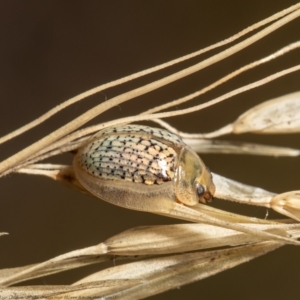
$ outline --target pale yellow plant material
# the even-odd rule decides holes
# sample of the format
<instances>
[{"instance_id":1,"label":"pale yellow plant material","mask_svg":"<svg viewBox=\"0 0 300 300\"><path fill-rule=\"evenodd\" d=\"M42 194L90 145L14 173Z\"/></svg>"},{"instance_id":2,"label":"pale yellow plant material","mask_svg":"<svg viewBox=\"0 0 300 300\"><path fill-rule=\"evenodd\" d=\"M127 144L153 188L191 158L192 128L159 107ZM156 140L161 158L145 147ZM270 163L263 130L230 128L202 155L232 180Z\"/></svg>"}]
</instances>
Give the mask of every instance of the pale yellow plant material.
<instances>
[{"instance_id":1,"label":"pale yellow plant material","mask_svg":"<svg viewBox=\"0 0 300 300\"><path fill-rule=\"evenodd\" d=\"M284 47L277 51L265 57L246 65L239 69L223 77L215 82L200 90L192 94L182 98L168 102L168 103L155 107L144 112L143 114L152 114L159 111L172 107L179 105L208 92L209 91L228 81L249 70L259 66L281 56L286 54L300 47L300 42L296 42ZM205 135L202 133L195 135L186 134L177 132L180 135L184 137L202 137ZM173 132L172 128L165 128ZM162 120L154 120L158 122ZM176 129L174 133L176 133Z\"/></svg>"},{"instance_id":2,"label":"pale yellow plant material","mask_svg":"<svg viewBox=\"0 0 300 300\"><path fill-rule=\"evenodd\" d=\"M214 173L213 174L214 182L216 186L216 190L215 197L218 198L233 201L245 203L249 204L254 203L257 205L261 202L261 205L268 204L271 200L276 194L263 189L244 184L227 178Z\"/></svg>"},{"instance_id":3,"label":"pale yellow plant material","mask_svg":"<svg viewBox=\"0 0 300 300\"><path fill-rule=\"evenodd\" d=\"M62 285L58 285L50 286L52 285L32 286L17 287L5 288L0 288L0 298L5 299L27 299L31 300L52 299L79 299L79 294L81 294L83 299L95 299L89 297L93 293L99 297L103 295L107 295L130 288L140 282L136 280L124 280L120 279L118 280L96 281L96 282L73 286Z\"/></svg>"},{"instance_id":4,"label":"pale yellow plant material","mask_svg":"<svg viewBox=\"0 0 300 300\"><path fill-rule=\"evenodd\" d=\"M270 206L276 211L300 222L300 192L299 190L297 191L292 191L280 194L272 198L270 202Z\"/></svg>"},{"instance_id":5,"label":"pale yellow plant material","mask_svg":"<svg viewBox=\"0 0 300 300\"><path fill-rule=\"evenodd\" d=\"M262 103L252 108L239 117L233 124L233 133L238 134L247 132L263 134L272 134L295 133L300 132L300 92L282 96Z\"/></svg>"},{"instance_id":6,"label":"pale yellow plant material","mask_svg":"<svg viewBox=\"0 0 300 300\"><path fill-rule=\"evenodd\" d=\"M296 4L269 17L243 30L229 38L210 46L190 54L181 57L168 62L146 70L141 71L111 82L106 84L101 85L97 87L80 94L66 101L54 108L49 111L37 119L14 131L0 138L0 144L1 144L35 127L62 110L67 107L79 101L104 90L144 76L168 67L174 65L212 50L230 43L259 28L269 23L279 19L299 9L300 5ZM171 106L177 105L176 103Z\"/></svg>"},{"instance_id":7,"label":"pale yellow plant material","mask_svg":"<svg viewBox=\"0 0 300 300\"><path fill-rule=\"evenodd\" d=\"M280 213L286 216L295 220L300 221L300 191L292 191L276 195L276 194L265 190L238 182L221 176L213 173L214 178L214 182L216 186L216 191L215 196L218 198L246 204L261 206L268 208L271 208Z\"/></svg>"},{"instance_id":8,"label":"pale yellow plant material","mask_svg":"<svg viewBox=\"0 0 300 300\"><path fill-rule=\"evenodd\" d=\"M142 284L136 286L114 294L109 295L115 299L139 299L151 296L165 291L180 286L211 276L219 272L233 267L237 265L274 250L281 246L280 243L268 242L264 242L231 249L203 252L190 253L153 259L110 268L99 272L79 281L77 284L81 284L87 282L93 282L99 280L108 280L128 278L129 279L142 280Z\"/></svg>"},{"instance_id":9,"label":"pale yellow plant material","mask_svg":"<svg viewBox=\"0 0 300 300\"><path fill-rule=\"evenodd\" d=\"M0 285L12 285L24 281L92 264L119 259L130 256L134 258L138 256L140 260L146 255L153 255L177 253L191 251L229 246L233 246L263 241L266 239L258 236L250 235L219 227L202 224L177 224L179 225L157 226L139 227L128 230L116 235L97 245L69 252L42 263L20 268L6 269L0 271ZM270 222L262 220L261 224L247 224L248 227L258 230L272 232L278 235L296 237L300 236L300 224L289 224ZM249 223L253 222L252 218L244 217L248 219Z\"/></svg>"},{"instance_id":10,"label":"pale yellow plant material","mask_svg":"<svg viewBox=\"0 0 300 300\"><path fill-rule=\"evenodd\" d=\"M180 224L178 225L159 226L139 227L135 228L117 235L109 239L105 243L110 253L124 255L138 255L147 254L152 255L183 252L228 246L233 246L251 243L261 241L263 238L255 237L228 229L204 224ZM293 230L300 230L300 224L278 224L248 224L248 226L261 230L273 231L282 235L293 235Z\"/></svg>"},{"instance_id":11,"label":"pale yellow plant material","mask_svg":"<svg viewBox=\"0 0 300 300\"><path fill-rule=\"evenodd\" d=\"M31 164L37 161L48 158L52 156L77 149L87 138L81 136L93 133L107 127L119 125L121 124L164 117L164 118L191 113L208 107L218 103L240 93L244 92L276 79L280 77L295 71L300 70L300 65L287 69L267 77L262 80L257 81L242 87L202 104L189 108L176 111L172 111L165 113L160 113L149 115L142 115L123 118L90 127L85 129L79 130L67 136L36 152L28 157L28 160L21 162L16 166L1 174L0 177L6 175L11 172L16 171L20 168L24 168L27 164ZM271 151L274 149L273 156L295 156L299 155L299 151L295 149L280 147L269 148L272 146L244 144L240 149L239 153L270 155ZM230 133L233 129L233 125L230 124L214 132L206 134L202 134L202 137L209 138ZM234 153L238 152L237 148L233 144L223 148L225 153ZM209 150L208 144L212 152L216 151L216 144L213 142L206 142L207 150ZM183 98L189 99L193 98L193 94ZM188 134L177 133L180 135L188 136ZM194 143L187 139L190 144ZM76 140L80 138L80 142ZM194 137L196 135L189 135Z\"/></svg>"},{"instance_id":12,"label":"pale yellow plant material","mask_svg":"<svg viewBox=\"0 0 300 300\"><path fill-rule=\"evenodd\" d=\"M0 177L16 170L19 168L43 159L69 151L76 149L80 143L86 139L85 135L91 134L104 128L121 124L146 120L152 120L159 123L172 132L174 132L183 137L190 138L210 138L230 133L233 131L233 124L230 124L214 132L205 134L189 134L178 131L163 121L158 119L177 116L194 112L216 104L239 94L296 71L300 70L300 65L298 65L266 77L263 79L239 88L207 102L193 107L176 111L171 111L164 113L148 114L152 112L165 109L165 105L154 108L137 116L122 118L87 128L79 130L61 139L28 156L26 161L20 163L13 168L1 174ZM250 64L228 75L206 88L200 91L171 102L166 106L173 106L193 99L224 82L245 71L280 55L282 55L300 46L300 42L297 42L281 49L273 54L258 61ZM268 155L271 149L266 148L263 146L252 146L249 144L245 144L240 151L233 145L225 145L223 152L230 153L247 153ZM275 155L289 155L293 156L298 154L297 150L278 147L275 151ZM210 142L212 152L216 151L216 143ZM209 144L207 141L207 147L209 151ZM5 136L4 139L8 138L10 136Z\"/></svg>"},{"instance_id":13,"label":"pale yellow plant material","mask_svg":"<svg viewBox=\"0 0 300 300\"><path fill-rule=\"evenodd\" d=\"M92 275L71 286L32 286L5 288L0 288L0 297L4 299L16 299L20 298L33 299L43 299L80 298L95 298L99 297L117 299L140 299L166 291L196 281L203 279L267 253L280 247L281 243L267 242L263 242L231 249L203 252L187 253L178 255L152 259L110 268Z\"/></svg>"},{"instance_id":14,"label":"pale yellow plant material","mask_svg":"<svg viewBox=\"0 0 300 300\"><path fill-rule=\"evenodd\" d=\"M0 163L0 175L22 162L28 159L32 154L37 152L50 145L54 142L72 132L85 124L100 114L117 105L159 88L203 69L238 52L269 34L279 28L300 16L300 10L297 6L296 10L285 16L250 37L235 45L229 48L220 54L217 54L199 63L159 80L153 82L124 94L115 97L101 104L100 104L84 113L79 117L75 119L28 147L24 149Z\"/></svg>"},{"instance_id":15,"label":"pale yellow plant material","mask_svg":"<svg viewBox=\"0 0 300 300\"><path fill-rule=\"evenodd\" d=\"M262 134L283 134L298 133L300 130L300 92L290 93L264 102L250 109L240 116L236 121L210 133L202 134L197 134L177 133L180 135L188 139L200 137L201 138L212 138L232 133L235 134L249 133ZM274 149L276 154L281 152ZM164 124L164 128L168 125Z\"/></svg>"},{"instance_id":16,"label":"pale yellow plant material","mask_svg":"<svg viewBox=\"0 0 300 300\"><path fill-rule=\"evenodd\" d=\"M265 145L251 143L247 143L231 141L216 140L202 139L196 138L198 139L184 138L184 142L188 145L195 151L198 153L211 153L234 154L239 154L271 156L279 157L280 156L300 156L300 150L286 147L282 147Z\"/></svg>"}]
</instances>

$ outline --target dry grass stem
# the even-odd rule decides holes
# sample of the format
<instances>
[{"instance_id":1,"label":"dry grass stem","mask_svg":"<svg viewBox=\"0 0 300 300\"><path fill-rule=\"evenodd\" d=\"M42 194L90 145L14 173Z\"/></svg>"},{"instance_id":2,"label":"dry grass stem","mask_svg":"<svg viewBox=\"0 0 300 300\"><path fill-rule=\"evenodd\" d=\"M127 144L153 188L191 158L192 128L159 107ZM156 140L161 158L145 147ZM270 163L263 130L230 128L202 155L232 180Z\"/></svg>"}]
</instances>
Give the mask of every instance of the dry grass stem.
<instances>
[{"instance_id":1,"label":"dry grass stem","mask_svg":"<svg viewBox=\"0 0 300 300\"><path fill-rule=\"evenodd\" d=\"M178 225L139 227L124 232L110 238L104 242L94 246L77 250L64 254L42 263L26 267L4 270L0 271L0 285L12 285L24 281L92 264L101 263L115 259L120 259L128 257L143 259L146 255L157 255L183 252L238 245L249 244L262 241L263 238L253 236L227 229L219 227L201 224L182 224ZM300 233L300 224L285 224L266 222L266 224L248 224L249 228L254 228L258 230L264 230L282 235L289 235L294 237L298 237Z\"/></svg>"},{"instance_id":2,"label":"dry grass stem","mask_svg":"<svg viewBox=\"0 0 300 300\"><path fill-rule=\"evenodd\" d=\"M217 48L226 45L263 26L269 23L279 19L286 15L298 10L300 6L299 4L296 4L287 9L277 13L272 16L265 19L245 29L231 37L215 44L195 52L173 60L155 67L136 73L97 87L76 96L64 102L46 113L39 118L12 132L0 138L0 144L1 144L23 133L40 124L52 116L71 105L96 93L98 93L104 90L124 83L133 80L160 70L179 63Z\"/></svg>"},{"instance_id":3,"label":"dry grass stem","mask_svg":"<svg viewBox=\"0 0 300 300\"><path fill-rule=\"evenodd\" d=\"M220 53L209 58L195 65L156 81L111 99L87 111L77 118L53 132L46 137L19 152L0 163L0 174L15 166L19 163L28 158L33 153L37 152L66 135L82 126L95 117L109 109L115 106L149 92L171 83L182 78L199 71L232 55L261 39L272 32L300 16L300 10L298 9L284 17L250 37Z\"/></svg>"},{"instance_id":4,"label":"dry grass stem","mask_svg":"<svg viewBox=\"0 0 300 300\"><path fill-rule=\"evenodd\" d=\"M232 91L214 99L206 102L206 103L177 111L171 111L164 113L160 113L145 115L133 116L119 119L90 127L86 129L80 130L60 140L28 157L28 161L20 164L9 171L1 173L0 177L18 169L18 168L26 166L26 164L31 164L37 161L51 157L51 156L74 150L86 140L86 136L82 138L82 136L90 134L105 128L122 124L140 121L147 120L171 117L192 113L203 109L221 102L234 96L247 91L291 73L300 70L300 65L299 65L269 76L261 80L252 83ZM298 155L298 150L281 148L277 149L260 146L260 149L254 149L253 154L261 152L268 152L275 156L280 155ZM215 132L207 134L202 134L201 137L210 138L235 131L235 124L229 124ZM272 101L276 103L276 105L280 102L282 106L286 106L290 105L292 96L292 100L296 100L296 96L298 99L298 95L296 92L295 94L281 97ZM294 119L297 123L297 113L292 115L287 111L285 115L285 124L289 124L289 128L295 127ZM249 152L250 144L244 146L244 150L240 147L240 153ZM245 126L251 126L250 123L238 120L237 126L241 127L240 123L244 122ZM196 96L193 94L183 98L188 101ZM183 134L186 136L199 137L199 134L195 135ZM295 102L293 106L289 109L295 109L298 102ZM79 141L75 140L81 137ZM223 152L228 151L225 148ZM213 146L212 151L214 150L215 146ZM266 113L270 113L268 109ZM167 129L171 129L169 125ZM268 108L269 110L269 104L267 104ZM245 131L251 131L249 129Z\"/></svg>"}]
</instances>

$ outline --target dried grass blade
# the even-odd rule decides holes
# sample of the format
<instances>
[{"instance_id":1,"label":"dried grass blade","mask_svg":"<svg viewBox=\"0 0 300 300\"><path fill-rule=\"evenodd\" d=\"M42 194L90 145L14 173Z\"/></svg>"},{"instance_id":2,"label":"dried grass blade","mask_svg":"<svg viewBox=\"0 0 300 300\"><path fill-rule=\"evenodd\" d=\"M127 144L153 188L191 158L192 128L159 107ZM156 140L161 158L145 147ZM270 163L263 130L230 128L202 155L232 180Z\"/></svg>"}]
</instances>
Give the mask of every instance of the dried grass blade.
<instances>
[{"instance_id":1,"label":"dried grass blade","mask_svg":"<svg viewBox=\"0 0 300 300\"><path fill-rule=\"evenodd\" d=\"M211 90L241 74L251 69L259 66L270 61L275 59L300 47L300 42L296 42L284 47L277 51L265 57L244 66L221 78L215 82L209 85L197 92L193 94L193 98L191 97L184 97L180 99L174 100L162 105L157 106L142 113L143 114L148 114L160 111L172 107L179 105L201 95L206 93ZM206 137L208 138L213 135L218 136L228 133L229 128L223 128L219 130L212 133L202 134L197 137Z\"/></svg>"},{"instance_id":2,"label":"dried grass blade","mask_svg":"<svg viewBox=\"0 0 300 300\"><path fill-rule=\"evenodd\" d=\"M100 299L107 299L107 296L111 295L138 285L142 282L140 280L118 279L116 280L102 280L96 281L89 283L85 283L78 285L69 286L67 290L63 293L56 293L56 295L51 297L46 298L50 300L71 299Z\"/></svg>"},{"instance_id":3,"label":"dried grass blade","mask_svg":"<svg viewBox=\"0 0 300 300\"><path fill-rule=\"evenodd\" d=\"M83 298L88 299L89 295L96 292L98 296L104 295L105 294L114 293L137 284L140 281L134 280L114 280L100 281L73 286L60 285L54 286L56 285L51 286L47 285L41 286L28 286L5 288L0 288L0 299L27 299L31 300L35 299L79 299L81 294L83 295Z\"/></svg>"},{"instance_id":4,"label":"dried grass blade","mask_svg":"<svg viewBox=\"0 0 300 300\"><path fill-rule=\"evenodd\" d=\"M192 208L176 203L170 203L168 209L167 202L161 210L153 211L151 212L171 217L184 220L197 223L202 223L225 228L242 232L259 237L261 237L268 241L277 241L283 243L291 244L296 245L300 245L300 243L292 238L275 234L268 232L259 230L235 223L224 221Z\"/></svg>"},{"instance_id":5,"label":"dried grass blade","mask_svg":"<svg viewBox=\"0 0 300 300\"><path fill-rule=\"evenodd\" d=\"M67 270L72 269L91 264L112 260L112 257L108 255L104 255L107 253L105 245L99 243L99 245L69 252L39 264L36 264L11 270L9 269L4 270L1 274L0 286L6 286L15 284L19 282L52 274L61 272Z\"/></svg>"},{"instance_id":6,"label":"dried grass blade","mask_svg":"<svg viewBox=\"0 0 300 300\"><path fill-rule=\"evenodd\" d=\"M0 299L15 299L13 300L22 299L26 299L30 300L37 299L46 299L46 296L52 294L61 293L68 289L68 286L49 286L43 285L45 286L28 286L20 287L4 288L0 288Z\"/></svg>"},{"instance_id":7,"label":"dried grass blade","mask_svg":"<svg viewBox=\"0 0 300 300\"><path fill-rule=\"evenodd\" d=\"M55 180L57 179L57 174L62 171L68 168L70 166L66 165L46 164L31 164L26 167L22 168L16 170L17 173L21 173L31 175L41 175L49 177Z\"/></svg>"},{"instance_id":8,"label":"dried grass blade","mask_svg":"<svg viewBox=\"0 0 300 300\"><path fill-rule=\"evenodd\" d=\"M215 55L195 65L144 86L113 98L91 109L84 113L79 117L75 119L33 144L0 163L0 174L4 173L37 152L66 135L72 132L100 114L114 106L127 101L144 94L157 89L196 72L232 55L257 41L279 28L300 16L300 10L298 9L293 12L248 38L237 44L229 48L220 54Z\"/></svg>"},{"instance_id":9,"label":"dried grass blade","mask_svg":"<svg viewBox=\"0 0 300 300\"><path fill-rule=\"evenodd\" d=\"M91 282L97 280L126 278L131 279L142 280L142 283L118 293L107 295L107 299L141 299L200 280L226 270L272 251L282 246L280 243L269 242L265 242L241 247L223 250L204 252L191 253L149 260L147 261L137 262L105 270L92 275L78 282L80 283Z\"/></svg>"},{"instance_id":10,"label":"dried grass blade","mask_svg":"<svg viewBox=\"0 0 300 300\"><path fill-rule=\"evenodd\" d=\"M283 193L276 196L271 200L270 204L273 209L278 212L300 222L300 191L291 191L289 192Z\"/></svg>"},{"instance_id":11,"label":"dried grass blade","mask_svg":"<svg viewBox=\"0 0 300 300\"><path fill-rule=\"evenodd\" d=\"M295 220L300 221L300 191L292 191L284 193L278 195L259 188L243 184L239 182L214 174L214 182L216 186L216 191L215 196L221 199L233 201L245 204L255 205L264 207L271 208L280 213Z\"/></svg>"},{"instance_id":12,"label":"dried grass blade","mask_svg":"<svg viewBox=\"0 0 300 300\"><path fill-rule=\"evenodd\" d=\"M225 45L234 41L238 39L252 31L257 29L286 15L300 8L300 4L296 4L269 17L243 30L229 38L200 50L195 52L170 61L149 69L141 71L111 82L106 84L104 84L73 97L50 110L35 120L8 134L0 138L0 144L1 144L23 133L40 124L62 110L71 105L90 96L100 92L104 90L124 83L146 75L160 70L189 59L200 55L209 51Z\"/></svg>"},{"instance_id":13,"label":"dried grass blade","mask_svg":"<svg viewBox=\"0 0 300 300\"><path fill-rule=\"evenodd\" d=\"M238 202L248 204L260 205L263 206L270 207L270 201L276 194L263 189L244 184L227 178L214 173L213 174L213 179L216 186L216 190L215 197L218 198Z\"/></svg>"},{"instance_id":14,"label":"dried grass blade","mask_svg":"<svg viewBox=\"0 0 300 300\"><path fill-rule=\"evenodd\" d=\"M31 279L45 276L88 265L116 259L128 258L129 255L135 259L138 255L140 259L147 255L156 255L192 251L204 249L246 244L255 242L264 241L265 237L250 235L219 227L201 224L179 224L179 225L140 227L128 230L110 238L104 242L97 245L64 254L42 263L19 268L5 269L0 271L0 285L5 286L11 285ZM300 233L300 224L256 224L246 224L250 228L261 231L267 231L277 235L286 236L297 238Z\"/></svg>"},{"instance_id":15,"label":"dried grass blade","mask_svg":"<svg viewBox=\"0 0 300 300\"><path fill-rule=\"evenodd\" d=\"M193 207L193 209L199 211L217 219L222 220L227 222L238 223L243 224L241 223L250 224L276 224L280 223L273 220L260 219L254 217L250 217L229 212L206 205L199 203ZM284 224L284 221L279 222Z\"/></svg>"},{"instance_id":16,"label":"dried grass blade","mask_svg":"<svg viewBox=\"0 0 300 300\"><path fill-rule=\"evenodd\" d=\"M239 117L233 125L233 133L239 134L247 132L263 134L270 134L287 133L285 134L300 132L300 92L285 95L262 103L249 110Z\"/></svg>"},{"instance_id":17,"label":"dried grass blade","mask_svg":"<svg viewBox=\"0 0 300 300\"><path fill-rule=\"evenodd\" d=\"M33 264L31 265L24 266L20 267L10 268L1 269L0 272L0 282L13 275L21 272L38 264ZM1 283L0 285L1 287Z\"/></svg>"},{"instance_id":18,"label":"dried grass blade","mask_svg":"<svg viewBox=\"0 0 300 300\"><path fill-rule=\"evenodd\" d=\"M139 120L148 120L160 118L174 117L175 116L191 113L208 107L218 103L238 94L254 88L293 72L300 70L300 65L290 68L269 76L265 78L242 87L202 104L189 108L176 111L172 111L164 113L159 113L151 115L142 115L123 118L88 128L87 131L95 131L112 126L114 126L125 123L135 122ZM29 159L32 164L40 159L44 159L50 157L50 155L55 155L60 153L60 150L52 151L53 153L41 155L40 157L35 157L41 154L45 148L51 147L48 143L48 138L46 137L18 153L23 155L16 154L4 161L0 163L0 177L6 175L11 172L16 171L14 170L25 166ZM203 136L210 137L215 136L216 132L221 133L225 127L226 129L226 133L229 133L227 129L232 128L231 124L214 132L207 134L203 134ZM61 145L59 140L58 143L64 151L70 146ZM86 116L93 111L93 109L80 116L78 120L84 115ZM39 147L45 142L46 146L42 149L34 149ZM2 167L9 169L1 174L1 166ZM28 156L27 161L23 162L22 156ZM183 98L189 99L193 98L194 94L185 97ZM49 135L56 135L56 131ZM78 137L78 133L76 132L73 134ZM71 145L71 149L75 149ZM7 167L7 163L11 168ZM100 106L98 104L95 108ZM32 156L34 159L31 161ZM66 124L65 127L69 127ZM15 164L15 167L11 166Z\"/></svg>"},{"instance_id":19,"label":"dried grass blade","mask_svg":"<svg viewBox=\"0 0 300 300\"><path fill-rule=\"evenodd\" d=\"M231 91L216 98L208 101L202 104L183 109L165 112L146 115L143 114L134 116L126 117L107 122L99 125L93 126L94 131L103 129L112 126L116 126L121 124L156 119L173 117L186 114L195 113L195 112L209 107L217 104L225 100L237 95L266 84L272 81L284 76L300 70L300 64L290 68L280 71L264 78L241 87ZM230 124L214 132L203 134L202 137L206 138L216 137L216 132L219 134L230 133L230 128L233 129L232 124ZM182 100L187 101L193 99L198 96L198 92L193 93L177 100ZM1 163L0 165L0 172L1 170Z\"/></svg>"},{"instance_id":20,"label":"dried grass blade","mask_svg":"<svg viewBox=\"0 0 300 300\"><path fill-rule=\"evenodd\" d=\"M284 147L270 146L251 143L247 143L232 141L215 140L199 139L184 139L184 142L188 145L194 150L199 153L208 153L237 154L257 155L272 156L300 156L300 150Z\"/></svg>"},{"instance_id":21,"label":"dried grass blade","mask_svg":"<svg viewBox=\"0 0 300 300\"><path fill-rule=\"evenodd\" d=\"M107 247L110 254L121 255L150 255L167 254L192 251L205 249L214 248L252 243L265 240L264 238L237 232L229 229L203 224L176 224L178 225L138 227L121 233L110 238L104 242ZM247 224L248 228L253 228L260 230L272 232L283 236L288 234L294 238L299 236L300 230L300 224L258 224Z\"/></svg>"},{"instance_id":22,"label":"dried grass blade","mask_svg":"<svg viewBox=\"0 0 300 300\"><path fill-rule=\"evenodd\" d=\"M142 113L141 115L149 115L149 114L187 101L199 96L204 93L242 73L261 64L265 63L300 47L300 42L296 42L283 48L268 56L247 65L222 78L216 82L197 92L177 100L172 101L164 105L156 107L147 111ZM97 131L99 126L91 126L91 127L79 130L61 139L32 155L29 160L31 163L68 151L74 150L79 142L79 140L84 140L88 137L83 137L83 136ZM163 127L179 135L179 136L193 139L198 138L211 138L226 134L232 133L233 129L233 124L229 124L213 132L204 134L192 134L181 132L160 119L153 119L152 121L159 123ZM147 119L152 116L144 116L143 119ZM123 121L119 120L116 122L118 124ZM248 90L244 86L243 91ZM129 120L133 121L131 116ZM200 105L197 109L201 109Z\"/></svg>"}]
</instances>

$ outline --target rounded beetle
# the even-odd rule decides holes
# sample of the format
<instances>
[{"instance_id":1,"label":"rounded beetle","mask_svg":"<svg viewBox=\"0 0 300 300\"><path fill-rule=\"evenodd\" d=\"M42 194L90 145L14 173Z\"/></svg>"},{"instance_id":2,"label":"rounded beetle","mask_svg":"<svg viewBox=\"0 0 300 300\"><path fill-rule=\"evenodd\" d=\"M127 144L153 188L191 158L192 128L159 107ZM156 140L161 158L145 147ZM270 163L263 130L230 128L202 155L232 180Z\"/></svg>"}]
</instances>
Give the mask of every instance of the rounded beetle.
<instances>
[{"instance_id":1,"label":"rounded beetle","mask_svg":"<svg viewBox=\"0 0 300 300\"><path fill-rule=\"evenodd\" d=\"M74 171L78 180L89 192L102 199L117 205L142 210L147 210L145 199L149 200L160 197L185 204L191 206L201 202L205 203L211 200L214 194L215 190L211 174L197 154L176 135L162 129L138 125L123 125L102 130L95 135L78 150L73 162Z\"/></svg>"}]
</instances>

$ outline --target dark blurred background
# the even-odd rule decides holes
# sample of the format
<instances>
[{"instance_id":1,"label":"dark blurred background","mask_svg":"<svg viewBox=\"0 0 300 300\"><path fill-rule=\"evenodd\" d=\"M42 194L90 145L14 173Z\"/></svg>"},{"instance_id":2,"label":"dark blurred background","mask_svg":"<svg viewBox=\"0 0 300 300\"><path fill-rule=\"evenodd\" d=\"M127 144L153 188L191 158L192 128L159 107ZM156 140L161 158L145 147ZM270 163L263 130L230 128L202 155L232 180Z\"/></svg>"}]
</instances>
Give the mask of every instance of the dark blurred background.
<instances>
[{"instance_id":1,"label":"dark blurred background","mask_svg":"<svg viewBox=\"0 0 300 300\"><path fill-rule=\"evenodd\" d=\"M34 1L13 0L0 2L0 132L1 136L29 122L68 98L94 87L195 51L226 38L251 25L297 2L288 0L202 1L153 0L149 1ZM178 221L150 214L126 210L78 193L46 178L12 174L0 180L0 231L9 232L9 236L0 238L0 268L9 268L40 262L69 251L96 244L126 229L142 225L171 224ZM300 249L292 246L286 246L281 249L243 265L196 283L150 298L155 299L190 299L194 298L211 299L293 299L298 293ZM296 20L254 45L220 63L178 82L110 110L91 123L100 122L138 113L145 109L180 97L195 91L245 64L269 54L299 39L300 20ZM282 158L224 155L203 155L204 162L215 172L242 182L276 192L299 189L299 158ZM248 108L265 100L299 90L299 71L206 110L189 115L168 119L169 122L183 131L194 132L209 132L232 121ZM35 129L1 146L0 161L49 133L94 105L130 89L197 62L203 58L197 58L190 61L131 83L105 91L71 107ZM195 100L188 105L204 102L216 96L280 70L300 63L298 50L241 76L199 99ZM229 139L300 148L299 135L258 136L248 134L240 136L223 138ZM70 283L102 267L97 265L35 280L30 283L46 285ZM241 213L263 218L266 213L265 209L224 203L217 200L213 204L220 208L237 210ZM70 163L73 155L67 154L50 160L57 163ZM274 213L270 213L271 217L280 217ZM114 266L110 262L106 267Z\"/></svg>"}]
</instances>

